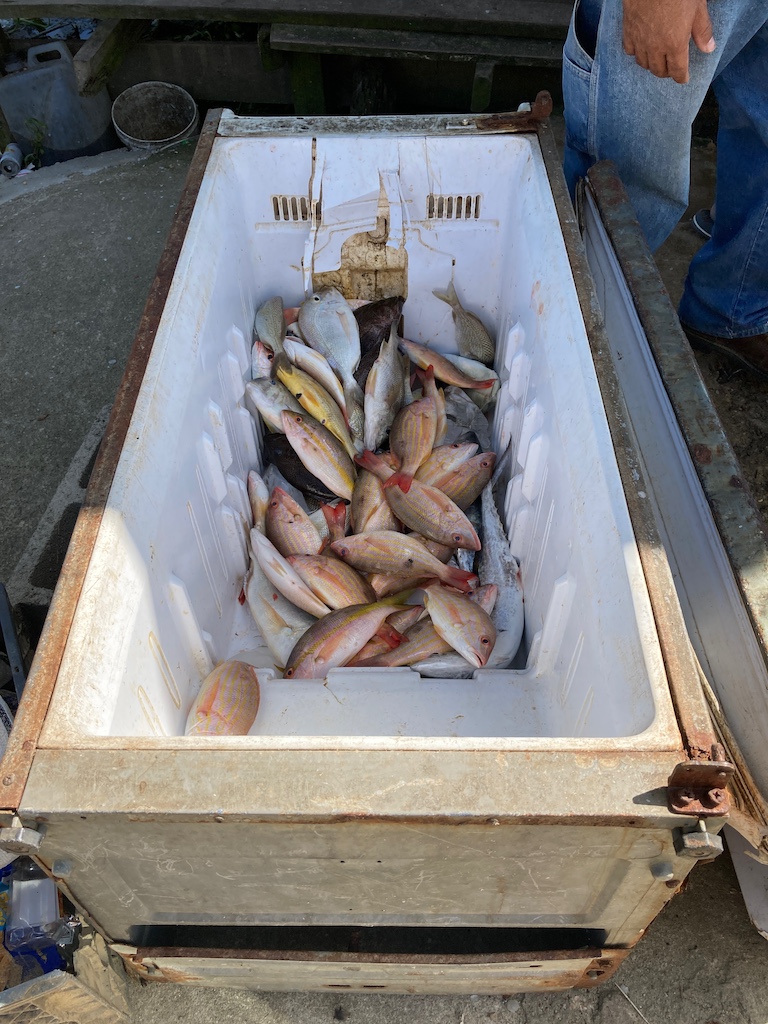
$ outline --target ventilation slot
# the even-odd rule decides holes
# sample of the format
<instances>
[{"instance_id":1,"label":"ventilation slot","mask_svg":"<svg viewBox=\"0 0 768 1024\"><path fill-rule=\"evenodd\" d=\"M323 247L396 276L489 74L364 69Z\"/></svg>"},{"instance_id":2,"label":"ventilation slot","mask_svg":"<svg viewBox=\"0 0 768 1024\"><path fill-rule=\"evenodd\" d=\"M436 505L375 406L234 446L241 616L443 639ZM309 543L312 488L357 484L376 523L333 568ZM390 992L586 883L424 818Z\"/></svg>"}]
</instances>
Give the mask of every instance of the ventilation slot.
<instances>
[{"instance_id":1,"label":"ventilation slot","mask_svg":"<svg viewBox=\"0 0 768 1024\"><path fill-rule=\"evenodd\" d=\"M427 219L479 219L481 195L442 195L430 194L427 198Z\"/></svg>"},{"instance_id":2,"label":"ventilation slot","mask_svg":"<svg viewBox=\"0 0 768 1024\"><path fill-rule=\"evenodd\" d=\"M275 221L289 221L298 222L311 220L313 212L315 221L320 221L320 203L316 201L312 203L306 196L273 195L272 199L274 216Z\"/></svg>"}]
</instances>

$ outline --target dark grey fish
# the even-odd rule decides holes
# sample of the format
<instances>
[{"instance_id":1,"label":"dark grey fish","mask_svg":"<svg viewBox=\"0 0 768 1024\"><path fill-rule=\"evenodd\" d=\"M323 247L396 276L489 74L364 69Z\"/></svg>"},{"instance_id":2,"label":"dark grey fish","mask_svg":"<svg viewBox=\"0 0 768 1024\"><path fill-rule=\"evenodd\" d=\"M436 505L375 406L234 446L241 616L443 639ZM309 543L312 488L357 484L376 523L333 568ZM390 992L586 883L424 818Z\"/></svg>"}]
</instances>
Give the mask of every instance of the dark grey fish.
<instances>
[{"instance_id":1,"label":"dark grey fish","mask_svg":"<svg viewBox=\"0 0 768 1024\"><path fill-rule=\"evenodd\" d=\"M360 362L354 373L355 379L362 391L365 391L366 383L371 369L379 353L379 347L374 345L361 356Z\"/></svg>"},{"instance_id":2,"label":"dark grey fish","mask_svg":"<svg viewBox=\"0 0 768 1024\"><path fill-rule=\"evenodd\" d=\"M274 433L265 433L263 441L263 456L265 464L274 464L289 483L298 488L308 499L311 497L322 503L336 500L336 496L318 479L306 469L284 434Z\"/></svg>"},{"instance_id":3,"label":"dark grey fish","mask_svg":"<svg viewBox=\"0 0 768 1024\"><path fill-rule=\"evenodd\" d=\"M405 299L401 296L396 296L375 301L362 306L353 312L358 324L362 357L372 348L376 351L375 359L382 341L386 340L389 336L392 325L397 323L401 317Z\"/></svg>"}]
</instances>

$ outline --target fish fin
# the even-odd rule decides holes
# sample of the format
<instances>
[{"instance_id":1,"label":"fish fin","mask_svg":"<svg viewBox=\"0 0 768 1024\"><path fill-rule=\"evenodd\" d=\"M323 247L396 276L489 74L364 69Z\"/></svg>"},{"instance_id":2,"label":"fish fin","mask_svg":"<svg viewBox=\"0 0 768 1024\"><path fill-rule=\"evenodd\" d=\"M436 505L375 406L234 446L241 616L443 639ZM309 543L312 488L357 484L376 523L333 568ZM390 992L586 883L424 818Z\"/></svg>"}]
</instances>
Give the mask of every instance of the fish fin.
<instances>
[{"instance_id":1,"label":"fish fin","mask_svg":"<svg viewBox=\"0 0 768 1024\"><path fill-rule=\"evenodd\" d=\"M394 649L405 640L404 636L385 621L377 631L375 635L384 641L390 649Z\"/></svg>"},{"instance_id":2,"label":"fish fin","mask_svg":"<svg viewBox=\"0 0 768 1024\"><path fill-rule=\"evenodd\" d=\"M409 493L413 479L413 475L399 470L386 480L383 485L385 489L390 487L399 486L403 493Z\"/></svg>"},{"instance_id":3,"label":"fish fin","mask_svg":"<svg viewBox=\"0 0 768 1024\"><path fill-rule=\"evenodd\" d=\"M341 530L343 536L346 532L346 504L342 501L335 506L324 504L320 506L331 534L337 529Z\"/></svg>"},{"instance_id":4,"label":"fish fin","mask_svg":"<svg viewBox=\"0 0 768 1024\"><path fill-rule=\"evenodd\" d=\"M476 574L468 571L458 569L451 566L446 566L446 570L441 580L448 585L467 593L477 588L479 584L479 579Z\"/></svg>"},{"instance_id":5,"label":"fish fin","mask_svg":"<svg viewBox=\"0 0 768 1024\"><path fill-rule=\"evenodd\" d=\"M491 388L496 382L496 378L478 381L473 381L471 386L467 386L467 390L482 390Z\"/></svg>"}]
</instances>

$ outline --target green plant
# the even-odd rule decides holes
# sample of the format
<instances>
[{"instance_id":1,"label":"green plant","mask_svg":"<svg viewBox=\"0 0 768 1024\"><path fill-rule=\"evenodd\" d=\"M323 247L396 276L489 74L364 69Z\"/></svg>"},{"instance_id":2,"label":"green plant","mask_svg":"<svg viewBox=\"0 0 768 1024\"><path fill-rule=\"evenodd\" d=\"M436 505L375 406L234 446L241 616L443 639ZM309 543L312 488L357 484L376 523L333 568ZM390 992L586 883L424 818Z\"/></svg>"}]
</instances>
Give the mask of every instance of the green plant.
<instances>
[{"instance_id":1,"label":"green plant","mask_svg":"<svg viewBox=\"0 0 768 1024\"><path fill-rule=\"evenodd\" d=\"M47 125L43 122L36 118L30 117L25 122L25 127L30 134L30 139L32 147L32 151L25 159L25 166L33 166L38 167L41 165L44 147L44 142L47 131Z\"/></svg>"}]
</instances>

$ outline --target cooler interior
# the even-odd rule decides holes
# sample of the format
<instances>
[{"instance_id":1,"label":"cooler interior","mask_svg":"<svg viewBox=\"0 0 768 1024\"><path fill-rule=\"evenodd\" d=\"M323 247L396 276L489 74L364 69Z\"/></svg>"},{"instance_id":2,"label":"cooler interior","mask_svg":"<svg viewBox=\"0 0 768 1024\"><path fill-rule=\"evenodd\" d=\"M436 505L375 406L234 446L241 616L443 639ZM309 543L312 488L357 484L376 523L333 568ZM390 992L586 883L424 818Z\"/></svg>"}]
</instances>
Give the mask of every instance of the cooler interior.
<instances>
[{"instance_id":1,"label":"cooler interior","mask_svg":"<svg viewBox=\"0 0 768 1024\"><path fill-rule=\"evenodd\" d=\"M538 141L534 135L451 136L443 135L281 135L215 140L122 453L40 741L43 746L90 746L122 737L153 738L165 745L532 747L557 744L669 748L677 735L655 628L572 276ZM451 310L431 294L452 280L467 307L482 317L497 339L496 366L502 382L491 426L494 446L500 453L512 444L502 512L512 551L520 559L525 595L525 633L515 668L476 671L470 679L422 679L417 669L333 669L323 681L281 680L246 605L237 602L248 560L242 516L248 514L246 473L260 466L260 429L245 404L254 311L270 296L281 294L285 306L298 305L312 286L337 282L351 299L405 293L404 335L446 351L456 350ZM239 656L260 668L261 706L248 738L184 738L186 715L202 680L220 660ZM386 245L370 243L385 231Z\"/></svg>"}]
</instances>

